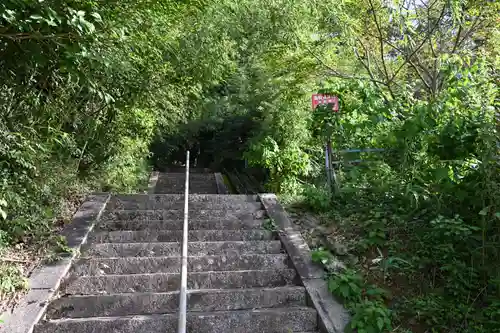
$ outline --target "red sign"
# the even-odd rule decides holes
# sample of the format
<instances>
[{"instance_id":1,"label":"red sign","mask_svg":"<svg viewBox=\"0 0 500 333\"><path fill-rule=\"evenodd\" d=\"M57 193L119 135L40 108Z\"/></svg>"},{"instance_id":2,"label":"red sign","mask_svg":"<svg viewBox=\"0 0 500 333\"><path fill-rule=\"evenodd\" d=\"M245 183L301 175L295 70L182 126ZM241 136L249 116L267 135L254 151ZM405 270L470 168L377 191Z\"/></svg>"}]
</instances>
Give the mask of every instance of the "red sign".
<instances>
[{"instance_id":1,"label":"red sign","mask_svg":"<svg viewBox=\"0 0 500 333\"><path fill-rule=\"evenodd\" d=\"M313 111L319 105L332 104L333 106L332 108L334 112L338 112L339 110L339 101L337 96L333 96L324 94L313 94L312 97L312 105Z\"/></svg>"}]
</instances>

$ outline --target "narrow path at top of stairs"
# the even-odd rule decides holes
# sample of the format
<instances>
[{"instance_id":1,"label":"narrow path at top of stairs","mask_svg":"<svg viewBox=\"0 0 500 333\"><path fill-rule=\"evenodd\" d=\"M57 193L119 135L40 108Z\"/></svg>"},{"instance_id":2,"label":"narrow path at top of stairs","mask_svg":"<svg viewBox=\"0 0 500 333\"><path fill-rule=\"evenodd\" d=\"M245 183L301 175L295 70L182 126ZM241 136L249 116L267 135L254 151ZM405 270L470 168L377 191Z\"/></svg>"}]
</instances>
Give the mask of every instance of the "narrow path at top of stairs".
<instances>
[{"instance_id":1,"label":"narrow path at top of stairs","mask_svg":"<svg viewBox=\"0 0 500 333\"><path fill-rule=\"evenodd\" d=\"M59 291L60 297L52 301L43 320L35 326L34 333L177 333L180 278L182 227L184 196L179 194L113 195ZM317 311L308 305L306 291L276 233L269 229L265 211L256 196L238 195L205 195L190 195L189 202L188 314L187 319L187 331L193 333L265 333L318 332Z\"/></svg>"},{"instance_id":2,"label":"narrow path at top of stairs","mask_svg":"<svg viewBox=\"0 0 500 333\"><path fill-rule=\"evenodd\" d=\"M160 194L183 194L185 187L185 172L174 170L176 172L159 173L158 180L153 193ZM196 172L191 172L189 176L189 192L193 194L217 194L218 192L217 186L214 173L208 172L202 172L195 169Z\"/></svg>"}]
</instances>

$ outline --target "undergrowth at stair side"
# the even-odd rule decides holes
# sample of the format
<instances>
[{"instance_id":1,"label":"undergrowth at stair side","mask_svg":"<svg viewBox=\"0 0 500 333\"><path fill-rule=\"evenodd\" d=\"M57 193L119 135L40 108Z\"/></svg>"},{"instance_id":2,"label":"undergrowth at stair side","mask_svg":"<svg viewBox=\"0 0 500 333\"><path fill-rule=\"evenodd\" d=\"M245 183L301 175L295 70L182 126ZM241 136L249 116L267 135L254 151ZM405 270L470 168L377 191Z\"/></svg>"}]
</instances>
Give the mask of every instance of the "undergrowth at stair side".
<instances>
[{"instance_id":1,"label":"undergrowth at stair side","mask_svg":"<svg viewBox=\"0 0 500 333\"><path fill-rule=\"evenodd\" d=\"M329 290L344 302L353 315L350 327L375 332L393 331L398 332L426 332L432 329L437 332L499 332L500 323L498 241L497 226L499 222L498 209L493 203L498 201L498 176L484 178L482 188L475 187L481 174L462 178L463 182L445 190L424 194L419 191L408 191L408 186L401 178L391 179L385 175L384 182L391 182L391 186L380 187L380 169L360 166L349 171L343 170L338 175L343 177L344 190L334 197L321 189L315 191L308 187L301 207L327 213L326 224L335 225L337 230L342 230L342 239L335 239L335 235L325 243L326 247L315 251L312 256L315 261L323 264L328 271ZM345 261L349 268L344 271L334 270L328 267L333 259ZM462 189L467 190L467 198L464 202L458 198ZM342 243L342 247L350 250L346 253L339 251L337 242ZM348 172L357 173L357 178L348 179ZM329 202L329 208L325 209L325 202ZM367 180L370 187L366 188Z\"/></svg>"},{"instance_id":2,"label":"undergrowth at stair side","mask_svg":"<svg viewBox=\"0 0 500 333\"><path fill-rule=\"evenodd\" d=\"M368 285L362 276L356 270L349 268L340 271L330 265L333 258L331 252L323 248L320 248L313 251L312 256L313 261L323 265L327 271L326 277L329 291L336 297L341 300L352 315L351 321L346 328L346 332L359 332L363 333L380 332L390 332L393 328L392 323L393 317L393 313L385 304L388 295L387 291L374 285Z\"/></svg>"}]
</instances>

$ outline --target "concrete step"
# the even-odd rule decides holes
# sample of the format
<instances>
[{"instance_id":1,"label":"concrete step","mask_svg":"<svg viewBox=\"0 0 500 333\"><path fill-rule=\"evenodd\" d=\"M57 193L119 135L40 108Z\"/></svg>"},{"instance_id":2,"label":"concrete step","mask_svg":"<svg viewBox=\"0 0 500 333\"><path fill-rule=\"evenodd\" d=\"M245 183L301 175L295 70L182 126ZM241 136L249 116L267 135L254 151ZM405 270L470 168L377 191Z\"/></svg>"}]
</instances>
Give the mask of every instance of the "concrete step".
<instances>
[{"instance_id":1,"label":"concrete step","mask_svg":"<svg viewBox=\"0 0 500 333\"><path fill-rule=\"evenodd\" d=\"M167 186L161 187L161 185L155 187L154 193L159 194L180 194L184 193L184 188L180 186L176 187L171 186ZM190 188L190 194L214 194L218 193L218 189L214 184L213 187L207 188L201 187L199 186L195 188Z\"/></svg>"},{"instance_id":2,"label":"concrete step","mask_svg":"<svg viewBox=\"0 0 500 333\"><path fill-rule=\"evenodd\" d=\"M190 191L198 188L196 187L209 187L216 186L216 182L215 177L195 177L197 178L190 177L189 183ZM184 188L185 182L185 177L179 178L161 179L160 177L157 182L157 186L164 187L173 187Z\"/></svg>"},{"instance_id":3,"label":"concrete step","mask_svg":"<svg viewBox=\"0 0 500 333\"><path fill-rule=\"evenodd\" d=\"M193 186L196 185L205 185L207 186L216 184L216 180L214 175L210 175L212 176L204 176L192 177L194 176L189 177L189 183L190 189L195 187ZM183 186L185 185L185 179L183 175L182 177L168 178L160 178L158 179L158 183L167 184L177 184Z\"/></svg>"},{"instance_id":4,"label":"concrete step","mask_svg":"<svg viewBox=\"0 0 500 333\"><path fill-rule=\"evenodd\" d=\"M147 203L152 201L165 204L180 203L184 202L184 194L119 194L121 195L116 195L110 198L110 202L116 202L117 206L131 202ZM259 202L258 195L231 195L209 194L189 194L189 203L200 203L223 204L246 203L244 202L252 203Z\"/></svg>"},{"instance_id":5,"label":"concrete step","mask_svg":"<svg viewBox=\"0 0 500 333\"><path fill-rule=\"evenodd\" d=\"M183 230L183 220L179 219L177 220L128 220L106 221L99 222L96 227L97 230L111 231L130 230L140 231L141 230ZM237 220L190 220L188 225L190 230L239 230L262 229L265 220L261 219L255 220L247 220L243 221Z\"/></svg>"},{"instance_id":6,"label":"concrete step","mask_svg":"<svg viewBox=\"0 0 500 333\"><path fill-rule=\"evenodd\" d=\"M195 176L197 177L191 176L189 178L189 183L190 189L195 189L195 185L216 185L215 175L209 176ZM160 185L169 186L167 185L173 186L171 185L182 187L185 185L185 178L183 174L182 176L168 177L170 178L159 177L157 182L157 186Z\"/></svg>"},{"instance_id":7,"label":"concrete step","mask_svg":"<svg viewBox=\"0 0 500 333\"><path fill-rule=\"evenodd\" d=\"M187 327L187 332L206 333L229 333L236 332L283 333L307 331L314 331L317 327L317 314L314 309L302 307L292 307L288 308L261 309L232 311L206 312L188 312ZM35 327L34 333L67 333L71 332L86 333L136 333L140 332L155 333L176 332L178 318L177 314L134 316L122 317L98 317L55 320L40 324Z\"/></svg>"},{"instance_id":8,"label":"concrete step","mask_svg":"<svg viewBox=\"0 0 500 333\"><path fill-rule=\"evenodd\" d=\"M177 201L163 201L161 197L155 196L151 196L149 200L120 199L113 197L108 203L105 210L158 210L162 209L167 210L184 210L184 197ZM244 210L248 212L254 212L263 209L260 202L248 202L244 201L240 202L235 200L223 202L195 201L190 200L188 204L190 212L202 209L219 210Z\"/></svg>"},{"instance_id":9,"label":"concrete step","mask_svg":"<svg viewBox=\"0 0 500 333\"><path fill-rule=\"evenodd\" d=\"M173 313L178 310L178 291L163 293L138 293L86 296L74 296L60 298L51 303L47 311L47 316L52 319L65 318L100 317ZM273 288L214 290L188 290L188 311L217 311L238 310L258 308L270 308L292 306L306 306L306 295L304 287L289 286Z\"/></svg>"},{"instance_id":10,"label":"concrete step","mask_svg":"<svg viewBox=\"0 0 500 333\"><path fill-rule=\"evenodd\" d=\"M215 179L191 179L189 182L189 192L192 193L196 190L200 188L207 188L211 189L217 186ZM161 189L170 190L168 189L174 190L172 189L184 190L184 186L185 184L184 179L178 179L163 180L159 180L156 184L157 188Z\"/></svg>"},{"instance_id":11,"label":"concrete step","mask_svg":"<svg viewBox=\"0 0 500 333\"><path fill-rule=\"evenodd\" d=\"M127 258L109 258L87 259L79 259L76 263L73 270L73 274L80 276L91 275L143 274L150 273L180 273L181 263L181 257L131 257ZM247 270L270 269L284 269L291 268L287 255L283 254L274 254L258 255L255 254L251 255L234 255L202 256L188 257L188 272L217 271L232 271Z\"/></svg>"},{"instance_id":12,"label":"concrete step","mask_svg":"<svg viewBox=\"0 0 500 333\"><path fill-rule=\"evenodd\" d=\"M101 221L132 220L183 220L184 216L184 209L178 209L176 210L123 210L105 211L101 216ZM266 216L266 211L262 210L251 212L244 210L222 210L200 209L189 213L189 220L212 220L216 219L235 220L248 220L261 219Z\"/></svg>"},{"instance_id":13,"label":"concrete step","mask_svg":"<svg viewBox=\"0 0 500 333\"><path fill-rule=\"evenodd\" d=\"M89 235L89 243L120 243L143 242L178 242L182 241L182 230L143 230L141 231L126 231L94 232ZM265 230L193 230L188 232L189 241L200 241L204 242L211 241L253 241L272 240L276 239L275 233Z\"/></svg>"},{"instance_id":14,"label":"concrete step","mask_svg":"<svg viewBox=\"0 0 500 333\"><path fill-rule=\"evenodd\" d=\"M190 191L195 190L200 187L207 188L211 188L217 184L215 178L209 178L205 179L201 178L197 178L195 179L190 179L189 186ZM185 183L184 178L178 178L174 179L159 179L157 182L157 186L164 187L173 187L180 188L184 189Z\"/></svg>"},{"instance_id":15,"label":"concrete step","mask_svg":"<svg viewBox=\"0 0 500 333\"><path fill-rule=\"evenodd\" d=\"M166 179L177 179L182 178L183 180L186 174L185 169L184 167L176 172L163 172L159 173L159 178ZM190 169L189 178L192 179L200 179L211 178L215 178L215 176L213 172L201 172L203 173L194 172Z\"/></svg>"},{"instance_id":16,"label":"concrete step","mask_svg":"<svg viewBox=\"0 0 500 333\"><path fill-rule=\"evenodd\" d=\"M185 173L161 173L158 178L155 188L155 193L181 193L184 191L185 183ZM217 186L215 176L212 172L209 174L191 174L189 177L189 181L190 193L217 193Z\"/></svg>"},{"instance_id":17,"label":"concrete step","mask_svg":"<svg viewBox=\"0 0 500 333\"><path fill-rule=\"evenodd\" d=\"M180 255L181 251L181 247L180 243L99 243L95 244L88 244L83 247L82 251L83 257L129 257L152 256L173 256ZM232 241L210 242L190 242L188 245L188 253L193 256L200 256L230 254L236 255L255 254L277 254L282 252L281 241Z\"/></svg>"},{"instance_id":18,"label":"concrete step","mask_svg":"<svg viewBox=\"0 0 500 333\"><path fill-rule=\"evenodd\" d=\"M162 173L185 173L185 166L169 166L167 167L162 168L164 169L158 170ZM214 173L212 169L207 168L195 167L190 166L189 170L190 174L199 174Z\"/></svg>"},{"instance_id":19,"label":"concrete step","mask_svg":"<svg viewBox=\"0 0 500 333\"><path fill-rule=\"evenodd\" d=\"M153 274L113 275L91 276L77 276L72 274L64 283L64 290L62 294L75 295L88 295L145 292L165 292L178 291L180 286L180 274L158 273ZM300 281L295 270L291 269L278 270L274 269L270 270L232 271L210 272L197 272L188 274L188 289L225 289L248 288L266 288L298 284Z\"/></svg>"}]
</instances>

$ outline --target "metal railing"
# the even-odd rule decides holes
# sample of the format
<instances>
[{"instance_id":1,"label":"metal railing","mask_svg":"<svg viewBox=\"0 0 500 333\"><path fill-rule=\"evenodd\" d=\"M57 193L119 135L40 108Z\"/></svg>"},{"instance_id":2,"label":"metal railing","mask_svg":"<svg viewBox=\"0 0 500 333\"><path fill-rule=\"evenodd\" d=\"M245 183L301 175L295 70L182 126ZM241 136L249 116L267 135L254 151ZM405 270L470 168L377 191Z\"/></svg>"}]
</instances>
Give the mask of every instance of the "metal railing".
<instances>
[{"instance_id":1,"label":"metal railing","mask_svg":"<svg viewBox=\"0 0 500 333\"><path fill-rule=\"evenodd\" d=\"M365 149L349 149L341 150L337 151L338 155L345 155L355 153L381 153L386 151L386 149L374 148L367 148ZM355 159L346 161L346 164L352 164L363 163L365 160L361 158L357 158L359 159ZM332 161L332 165L339 166L337 165L343 164L343 162L339 160L335 160L337 161Z\"/></svg>"},{"instance_id":2,"label":"metal railing","mask_svg":"<svg viewBox=\"0 0 500 333\"><path fill-rule=\"evenodd\" d=\"M179 298L179 308L178 329L178 333L186 333L187 301L187 276L188 254L188 210L189 188L189 172L190 152L187 150L186 163L184 208L183 235L182 246L181 269L181 284Z\"/></svg>"}]
</instances>

